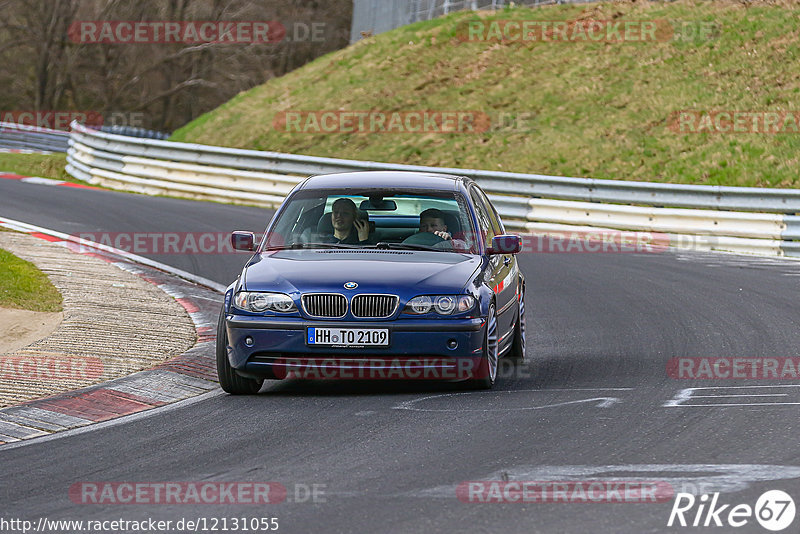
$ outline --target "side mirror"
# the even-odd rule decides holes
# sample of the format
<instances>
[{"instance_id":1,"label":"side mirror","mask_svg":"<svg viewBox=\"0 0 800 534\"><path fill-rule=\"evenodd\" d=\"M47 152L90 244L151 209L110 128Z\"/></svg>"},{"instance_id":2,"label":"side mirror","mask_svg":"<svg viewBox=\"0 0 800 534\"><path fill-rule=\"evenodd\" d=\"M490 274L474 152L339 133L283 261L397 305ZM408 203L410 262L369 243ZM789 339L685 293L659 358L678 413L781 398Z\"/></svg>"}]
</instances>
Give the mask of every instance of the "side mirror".
<instances>
[{"instance_id":1,"label":"side mirror","mask_svg":"<svg viewBox=\"0 0 800 534\"><path fill-rule=\"evenodd\" d=\"M233 249L244 251L255 251L255 237L253 232L241 231L234 231L231 236L231 242Z\"/></svg>"},{"instance_id":2,"label":"side mirror","mask_svg":"<svg viewBox=\"0 0 800 534\"><path fill-rule=\"evenodd\" d=\"M487 251L489 255L498 254L518 254L522 249L522 240L520 236L514 235L499 235L493 237L491 248Z\"/></svg>"}]
</instances>

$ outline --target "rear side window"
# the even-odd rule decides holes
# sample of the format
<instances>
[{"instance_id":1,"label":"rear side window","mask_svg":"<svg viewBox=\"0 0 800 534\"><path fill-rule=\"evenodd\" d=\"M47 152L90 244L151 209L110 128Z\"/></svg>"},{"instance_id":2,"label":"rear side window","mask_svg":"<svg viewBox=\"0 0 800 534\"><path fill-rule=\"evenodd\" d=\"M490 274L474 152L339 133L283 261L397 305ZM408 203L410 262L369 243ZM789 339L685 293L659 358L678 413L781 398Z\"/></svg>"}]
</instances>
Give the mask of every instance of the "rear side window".
<instances>
[{"instance_id":1,"label":"rear side window","mask_svg":"<svg viewBox=\"0 0 800 534\"><path fill-rule=\"evenodd\" d=\"M477 193L479 197L483 199L489 219L490 224L494 230L496 235L501 235L505 233L502 222L497 212L491 203L483 190L476 186L474 189Z\"/></svg>"},{"instance_id":2,"label":"rear side window","mask_svg":"<svg viewBox=\"0 0 800 534\"><path fill-rule=\"evenodd\" d=\"M475 209L479 226L479 230L487 247L491 246L491 242L493 237L498 234L499 228L496 221L493 222L489 214L491 209L486 206L484 199L476 188L471 188L470 193Z\"/></svg>"}]
</instances>

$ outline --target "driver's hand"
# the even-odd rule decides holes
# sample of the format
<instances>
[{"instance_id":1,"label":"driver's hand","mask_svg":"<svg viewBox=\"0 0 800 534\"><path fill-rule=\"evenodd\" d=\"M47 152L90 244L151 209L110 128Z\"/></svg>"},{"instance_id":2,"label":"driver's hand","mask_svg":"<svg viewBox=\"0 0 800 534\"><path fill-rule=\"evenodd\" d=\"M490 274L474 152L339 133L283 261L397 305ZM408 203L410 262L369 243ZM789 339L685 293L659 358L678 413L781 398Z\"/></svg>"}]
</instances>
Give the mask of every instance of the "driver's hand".
<instances>
[{"instance_id":1,"label":"driver's hand","mask_svg":"<svg viewBox=\"0 0 800 534\"><path fill-rule=\"evenodd\" d=\"M359 241L366 241L369 236L369 225L368 221L361 219L357 219L354 221L354 225L357 231Z\"/></svg>"},{"instance_id":2,"label":"driver's hand","mask_svg":"<svg viewBox=\"0 0 800 534\"><path fill-rule=\"evenodd\" d=\"M449 240L453 238L452 237L450 233L445 231L437 231L433 233L445 240Z\"/></svg>"}]
</instances>

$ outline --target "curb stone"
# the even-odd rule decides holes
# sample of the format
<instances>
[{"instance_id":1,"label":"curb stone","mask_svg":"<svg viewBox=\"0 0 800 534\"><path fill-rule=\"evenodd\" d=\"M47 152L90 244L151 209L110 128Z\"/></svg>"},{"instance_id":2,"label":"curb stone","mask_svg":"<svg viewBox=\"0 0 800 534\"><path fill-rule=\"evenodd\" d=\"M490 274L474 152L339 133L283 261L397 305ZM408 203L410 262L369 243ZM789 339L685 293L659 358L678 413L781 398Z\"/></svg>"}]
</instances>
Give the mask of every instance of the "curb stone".
<instances>
[{"instance_id":1,"label":"curb stone","mask_svg":"<svg viewBox=\"0 0 800 534\"><path fill-rule=\"evenodd\" d=\"M173 274L151 266L138 264L107 251L90 249L59 238L60 233L31 229L30 225L0 218L0 226L23 231L80 254L87 254L103 260L152 284L174 298L186 310L194 325L198 340L189 350L152 368L96 385L0 409L0 445L35 438L140 412L200 395L217 388L214 348L216 336L216 322L223 297L218 291L184 280Z\"/></svg>"}]
</instances>

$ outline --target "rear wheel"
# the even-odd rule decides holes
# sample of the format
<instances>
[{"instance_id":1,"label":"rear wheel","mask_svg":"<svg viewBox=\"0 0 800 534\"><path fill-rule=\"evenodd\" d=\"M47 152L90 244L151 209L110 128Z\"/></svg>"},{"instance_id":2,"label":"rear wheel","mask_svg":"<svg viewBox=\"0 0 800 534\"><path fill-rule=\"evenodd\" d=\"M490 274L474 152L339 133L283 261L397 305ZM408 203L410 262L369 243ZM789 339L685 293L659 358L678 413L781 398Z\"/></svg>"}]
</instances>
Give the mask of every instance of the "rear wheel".
<instances>
[{"instance_id":1,"label":"rear wheel","mask_svg":"<svg viewBox=\"0 0 800 534\"><path fill-rule=\"evenodd\" d=\"M263 380L250 379L239 376L231 366L227 354L227 332L225 326L225 311L223 307L220 315L217 327L216 356L217 371L219 382L222 389L229 394L238 395L254 394L258 392L263 384Z\"/></svg>"},{"instance_id":2,"label":"rear wheel","mask_svg":"<svg viewBox=\"0 0 800 534\"><path fill-rule=\"evenodd\" d=\"M524 298L524 287L519 299L519 311L518 320L514 332L514 337L511 349L507 356L515 362L521 363L525 360L526 334L526 324Z\"/></svg>"},{"instance_id":3,"label":"rear wheel","mask_svg":"<svg viewBox=\"0 0 800 534\"><path fill-rule=\"evenodd\" d=\"M497 322L494 305L492 304L489 309L484 337L484 349L483 354L477 369L474 373L469 385L474 389L482 389L486 390L490 389L494 386L497 374L499 353L498 355Z\"/></svg>"}]
</instances>

